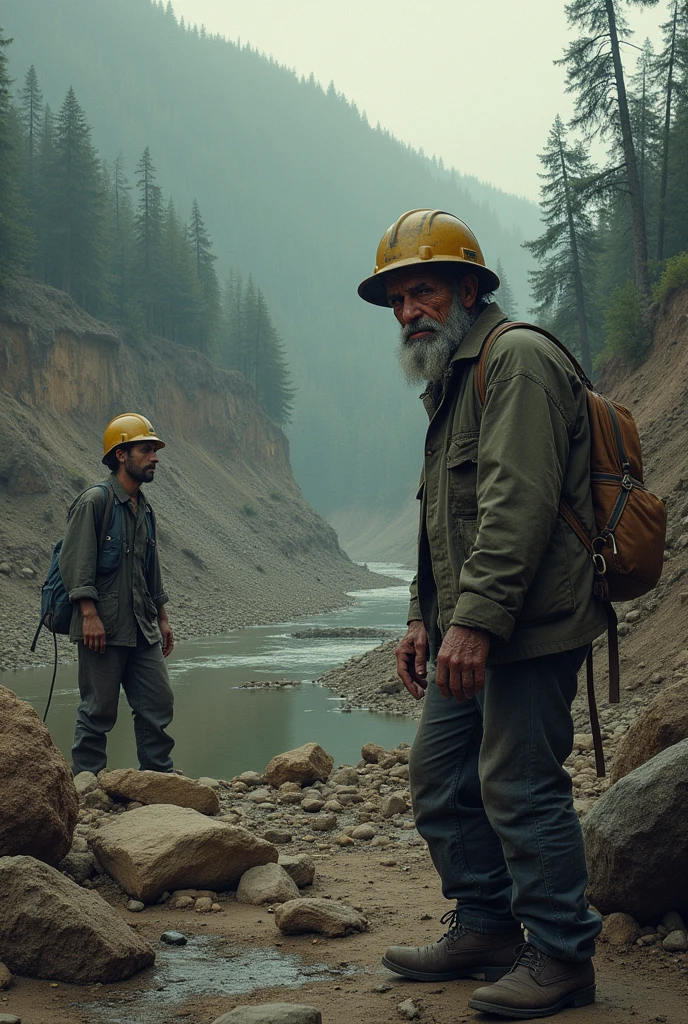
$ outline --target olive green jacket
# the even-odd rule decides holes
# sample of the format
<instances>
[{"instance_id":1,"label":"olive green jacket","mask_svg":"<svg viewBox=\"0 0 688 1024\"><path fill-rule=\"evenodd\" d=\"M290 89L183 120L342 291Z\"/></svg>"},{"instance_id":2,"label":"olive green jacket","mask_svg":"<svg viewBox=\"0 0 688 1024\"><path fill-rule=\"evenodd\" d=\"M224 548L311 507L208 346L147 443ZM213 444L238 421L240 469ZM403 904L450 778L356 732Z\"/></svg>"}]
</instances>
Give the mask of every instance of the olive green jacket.
<instances>
[{"instance_id":1,"label":"olive green jacket","mask_svg":"<svg viewBox=\"0 0 688 1024\"><path fill-rule=\"evenodd\" d=\"M123 506L123 515L115 520L116 524L122 523L122 537L106 535L102 549L97 551L108 495L103 488L98 486L87 489L78 499L69 518L59 560L60 572L69 597L74 604L70 628L70 638L74 643L84 639L80 600L87 598L94 600L105 631L107 644L134 647L137 643L137 625L149 643L160 642L161 636L158 621L158 610L169 600L163 588L153 520L153 537L149 537L146 516L147 501L140 490L136 517L129 497L115 475L111 473L107 481L114 491L114 502Z\"/></svg>"},{"instance_id":2,"label":"olive green jacket","mask_svg":"<svg viewBox=\"0 0 688 1024\"><path fill-rule=\"evenodd\" d=\"M486 399L483 409L476 390L475 372L484 339L506 316L495 302L484 309L459 347L442 381L430 386L421 397L430 417L419 497L421 501L418 570L411 587L410 620L423 619L435 652L451 624L487 630L493 637L488 664L515 661L575 648L590 642L607 628L603 606L593 595L593 565L585 547L557 511L563 497L589 530L594 526L589 477L589 430L585 390L567 358L546 338L534 331L515 329L498 338L490 352L485 369Z\"/></svg>"}]
</instances>

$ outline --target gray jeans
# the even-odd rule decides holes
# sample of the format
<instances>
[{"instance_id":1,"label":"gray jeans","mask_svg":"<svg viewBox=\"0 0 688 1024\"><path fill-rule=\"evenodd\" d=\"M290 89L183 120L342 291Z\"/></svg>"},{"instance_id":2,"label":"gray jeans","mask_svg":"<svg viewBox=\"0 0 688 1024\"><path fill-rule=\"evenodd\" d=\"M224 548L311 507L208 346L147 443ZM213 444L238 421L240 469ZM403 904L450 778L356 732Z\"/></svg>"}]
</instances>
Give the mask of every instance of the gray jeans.
<instances>
[{"instance_id":1,"label":"gray jeans","mask_svg":"<svg viewBox=\"0 0 688 1024\"><path fill-rule=\"evenodd\" d=\"M165 772L172 771L173 764L170 754L175 741L165 732L173 717L173 695L160 643L150 645L140 634L137 648L108 645L103 654L92 651L82 643L78 644L78 676L81 701L78 711L72 752L73 772L89 771L95 774L107 766L106 749L107 735L115 725L121 685L133 714L135 737L140 768Z\"/></svg>"},{"instance_id":2,"label":"gray jeans","mask_svg":"<svg viewBox=\"0 0 688 1024\"><path fill-rule=\"evenodd\" d=\"M585 896L587 873L581 828L573 805L571 779L563 764L573 748L573 726L570 710L577 688L577 676L588 647L487 669L484 690L464 705L442 698L435 681L435 665L431 665L424 709L410 757L410 784L417 829L427 842L447 899L456 899L460 922L473 931L495 934L513 928L515 919L527 927L530 940L545 953L567 961L583 961L594 954L594 940L602 925L598 917L589 911Z\"/></svg>"}]
</instances>

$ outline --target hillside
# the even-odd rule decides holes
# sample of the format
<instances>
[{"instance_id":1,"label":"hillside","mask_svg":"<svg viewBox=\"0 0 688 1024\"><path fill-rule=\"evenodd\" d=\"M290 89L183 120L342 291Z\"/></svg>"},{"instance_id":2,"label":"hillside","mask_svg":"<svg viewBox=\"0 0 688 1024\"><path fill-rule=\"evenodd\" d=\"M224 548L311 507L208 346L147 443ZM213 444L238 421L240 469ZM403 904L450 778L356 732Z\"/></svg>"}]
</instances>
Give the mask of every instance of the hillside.
<instances>
[{"instance_id":1,"label":"hillside","mask_svg":"<svg viewBox=\"0 0 688 1024\"><path fill-rule=\"evenodd\" d=\"M501 259L521 307L527 305L527 257L520 243L540 232L537 207L460 174L452 174L368 124L355 107L244 46L183 31L173 17L140 0L3 0L0 23L13 42L7 53L18 89L29 66L34 63L46 102L57 111L70 84L84 108L101 156L112 162L121 149L132 186L139 155L149 145L163 192L172 195L186 218L195 195L214 238L221 277L234 265L257 279L284 342L297 390L294 421L289 429L295 474L307 497L323 514L352 505L367 508L398 508L413 492L415 468L408 465L407 452L422 423L422 408L408 396L392 352L396 333L392 317L359 301L355 286L372 270L377 242L386 228L406 209L429 206L447 209L463 217L476 230L488 261ZM447 131L461 131L461 125L447 124Z\"/></svg>"},{"instance_id":2,"label":"hillside","mask_svg":"<svg viewBox=\"0 0 688 1024\"><path fill-rule=\"evenodd\" d=\"M107 476L100 463L103 427L113 415L127 408L146 412L167 442L155 481L146 491L158 514L161 553L166 586L171 596L170 614L177 636L204 635L252 623L275 621L340 605L348 588L364 587L375 578L349 561L339 548L335 532L306 504L291 474L287 438L266 416L251 386L239 375L221 371L192 351L156 341L139 350L124 343L112 328L85 315L65 294L24 280L3 296L0 309L0 594L4 617L0 653L0 670L33 660L27 650L39 612L40 588L54 542L63 534L66 509L80 489Z\"/></svg>"}]
</instances>

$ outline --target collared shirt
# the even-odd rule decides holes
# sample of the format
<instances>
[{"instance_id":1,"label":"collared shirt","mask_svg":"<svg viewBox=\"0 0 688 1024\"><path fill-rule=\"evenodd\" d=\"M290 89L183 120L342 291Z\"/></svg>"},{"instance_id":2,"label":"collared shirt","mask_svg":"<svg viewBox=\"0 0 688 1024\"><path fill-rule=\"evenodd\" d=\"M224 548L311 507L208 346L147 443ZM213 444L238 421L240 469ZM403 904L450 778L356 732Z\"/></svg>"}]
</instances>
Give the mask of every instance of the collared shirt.
<instances>
[{"instance_id":1,"label":"collared shirt","mask_svg":"<svg viewBox=\"0 0 688 1024\"><path fill-rule=\"evenodd\" d=\"M491 349L485 370L486 398L483 408L476 390L475 371L484 342L494 327L507 318L495 302L481 313L456 352L445 375L421 396L429 417L420 490L421 508L418 572L412 584L409 619L423 619L435 650L451 624L483 629L493 635L489 663L519 660L582 646L604 631L606 623L603 607L593 596L593 567L586 549L557 511L563 497L591 533L594 528L589 472L589 430L585 389L568 359L546 338L533 330L515 329L500 337Z\"/></svg>"},{"instance_id":2,"label":"collared shirt","mask_svg":"<svg viewBox=\"0 0 688 1024\"><path fill-rule=\"evenodd\" d=\"M60 557L60 571L70 599L74 604L69 638L76 643L84 638L80 603L81 599L92 599L105 629L107 644L136 647L138 629L149 643L159 642L161 637L158 621L158 610L169 600L163 589L154 525L151 537L147 521L148 505L143 491L139 490L137 511L115 474L111 474L106 482L114 490L114 503L121 507L121 514L113 519L116 525L122 524L122 535L106 535L102 550L98 550L104 516L109 494L100 486L87 489L77 500L68 522Z\"/></svg>"}]
</instances>

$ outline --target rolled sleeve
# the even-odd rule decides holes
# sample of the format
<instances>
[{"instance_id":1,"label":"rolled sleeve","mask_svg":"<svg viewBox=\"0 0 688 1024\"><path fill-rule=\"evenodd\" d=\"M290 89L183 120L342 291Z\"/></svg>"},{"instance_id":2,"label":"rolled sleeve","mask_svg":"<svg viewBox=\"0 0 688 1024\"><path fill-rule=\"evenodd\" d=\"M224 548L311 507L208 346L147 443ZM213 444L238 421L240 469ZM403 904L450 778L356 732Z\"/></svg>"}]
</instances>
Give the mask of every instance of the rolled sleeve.
<instances>
[{"instance_id":1,"label":"rolled sleeve","mask_svg":"<svg viewBox=\"0 0 688 1024\"><path fill-rule=\"evenodd\" d=\"M417 575L412 581L409 587L410 596L410 600L407 620L407 624L412 621L421 620L422 617L418 595L417 580Z\"/></svg>"},{"instance_id":2,"label":"rolled sleeve","mask_svg":"<svg viewBox=\"0 0 688 1024\"><path fill-rule=\"evenodd\" d=\"M505 641L509 640L513 631L515 623L515 618L499 604L490 599L474 593L465 592L459 597L454 614L451 621L451 625L484 630Z\"/></svg>"},{"instance_id":3,"label":"rolled sleeve","mask_svg":"<svg viewBox=\"0 0 688 1024\"><path fill-rule=\"evenodd\" d=\"M96 588L92 586L83 586L81 587L77 587L69 591L68 595L69 599L72 603L85 599L98 600L98 592Z\"/></svg>"},{"instance_id":4,"label":"rolled sleeve","mask_svg":"<svg viewBox=\"0 0 688 1024\"><path fill-rule=\"evenodd\" d=\"M90 491L86 494L74 508L68 521L59 560L60 573L71 603L84 599L98 600L96 579L98 556L98 525L99 514Z\"/></svg>"}]
</instances>

